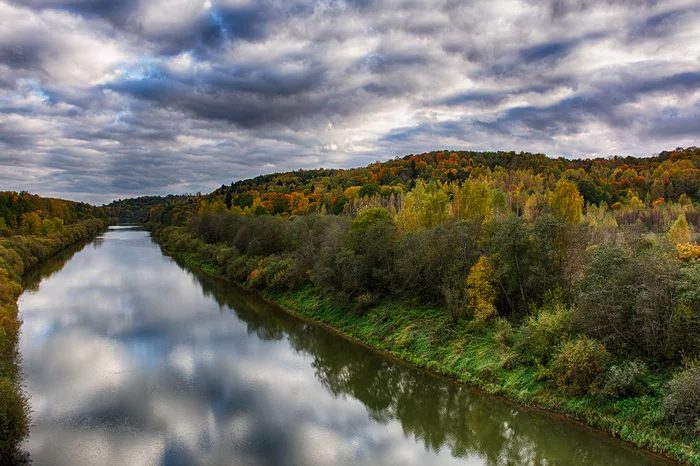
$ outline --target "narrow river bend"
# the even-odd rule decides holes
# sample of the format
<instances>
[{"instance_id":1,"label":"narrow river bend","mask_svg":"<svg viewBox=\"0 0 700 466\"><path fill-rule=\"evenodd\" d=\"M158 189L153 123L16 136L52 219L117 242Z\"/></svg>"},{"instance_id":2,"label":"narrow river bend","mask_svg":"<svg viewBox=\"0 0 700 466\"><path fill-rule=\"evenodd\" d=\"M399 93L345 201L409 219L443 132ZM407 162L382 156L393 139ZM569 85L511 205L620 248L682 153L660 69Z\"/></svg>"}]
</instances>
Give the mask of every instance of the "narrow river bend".
<instances>
[{"instance_id":1,"label":"narrow river bend","mask_svg":"<svg viewBox=\"0 0 700 466\"><path fill-rule=\"evenodd\" d=\"M26 278L27 289L18 302L23 322L20 346L25 383L33 412L31 434L25 446L37 465L387 465L661 465L667 462L587 428L539 411L527 409L397 362L288 315L272 305L216 279L183 267L162 254L147 232L136 228L114 227L81 250L68 251L34 269Z\"/></svg>"}]
</instances>

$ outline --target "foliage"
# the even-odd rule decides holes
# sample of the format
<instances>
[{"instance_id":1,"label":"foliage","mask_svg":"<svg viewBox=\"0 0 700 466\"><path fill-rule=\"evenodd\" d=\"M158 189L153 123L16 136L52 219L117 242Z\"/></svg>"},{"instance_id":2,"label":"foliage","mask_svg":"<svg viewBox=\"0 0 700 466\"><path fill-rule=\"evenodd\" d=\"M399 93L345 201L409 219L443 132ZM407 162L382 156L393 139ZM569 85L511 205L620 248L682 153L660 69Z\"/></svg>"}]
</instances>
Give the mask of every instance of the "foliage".
<instances>
[{"instance_id":1,"label":"foliage","mask_svg":"<svg viewBox=\"0 0 700 466\"><path fill-rule=\"evenodd\" d=\"M685 216L686 215L681 214L676 220L669 230L669 236L672 241L677 244L681 245L690 243L691 237L691 232Z\"/></svg>"},{"instance_id":2,"label":"foliage","mask_svg":"<svg viewBox=\"0 0 700 466\"><path fill-rule=\"evenodd\" d=\"M557 183L553 192L549 200L549 204L552 208L556 216L570 223L579 223L582 219L582 215L584 203L584 199L579 192L578 187L575 183L561 178Z\"/></svg>"},{"instance_id":3,"label":"foliage","mask_svg":"<svg viewBox=\"0 0 700 466\"><path fill-rule=\"evenodd\" d=\"M459 219L484 220L503 205L522 216L528 203L530 212L541 211L542 195L547 191L554 192L556 183L563 178L569 181L560 187L561 199L554 195L552 209L577 222L580 202L598 205L604 202L608 205L618 202L627 209L633 209L663 198L668 203L678 201L683 197L697 203L700 186L700 169L697 162L700 150L693 147L664 152L653 158L616 157L578 160L549 158L542 154L506 152L440 151L410 155L381 163L377 162L365 167L344 170L322 169L270 174L235 182L217 189L211 196L223 198L228 208L235 206L243 210L254 211L253 203L272 214L289 215L303 213L355 213L361 206L375 203L391 211L390 205L398 211L402 205L420 215L433 213L439 218L444 216L443 197L437 190L431 199L409 200L404 194L421 185L440 184L452 186L446 192L453 200L450 214ZM439 208L429 212L421 207L433 203ZM399 220L400 228L415 231L409 224ZM424 217L424 227L434 221ZM573 196L572 184L581 197ZM649 203L640 201L649 197Z\"/></svg>"},{"instance_id":4,"label":"foliage","mask_svg":"<svg viewBox=\"0 0 700 466\"><path fill-rule=\"evenodd\" d=\"M680 352L696 351L697 347L684 346L684 342L695 339L693 326L679 325L685 317L692 321L695 311L689 313L677 312L681 303L681 295L677 291L681 276L681 264L674 250L667 245L642 241L637 245L628 248L604 245L596 249L586 272L577 304L577 311L574 315L575 326L601 341L614 351L627 348L651 358L666 359L677 358Z\"/></svg>"},{"instance_id":5,"label":"foliage","mask_svg":"<svg viewBox=\"0 0 700 466\"><path fill-rule=\"evenodd\" d=\"M606 378L603 390L605 394L614 398L625 398L637 396L648 392L648 385L646 380L649 370L644 362L638 361L628 361L620 364L611 366Z\"/></svg>"},{"instance_id":6,"label":"foliage","mask_svg":"<svg viewBox=\"0 0 700 466\"><path fill-rule=\"evenodd\" d=\"M495 323L496 333L494 337L495 340L499 345L501 352L505 352L508 347L512 345L514 338L514 333L512 324L506 319L501 317L495 318Z\"/></svg>"},{"instance_id":7,"label":"foliage","mask_svg":"<svg viewBox=\"0 0 700 466\"><path fill-rule=\"evenodd\" d=\"M496 315L496 309L494 305L497 297L497 293L495 287L495 282L494 271L487 257L481 256L476 264L472 266L467 277L466 282L467 305L472 312L477 321L482 322Z\"/></svg>"},{"instance_id":8,"label":"foliage","mask_svg":"<svg viewBox=\"0 0 700 466\"><path fill-rule=\"evenodd\" d=\"M561 300L561 293L551 292L540 308L534 307L532 312L520 329L520 337L517 349L521 355L535 363L543 365L547 365L557 351L560 344L568 340L570 333L570 313Z\"/></svg>"},{"instance_id":9,"label":"foliage","mask_svg":"<svg viewBox=\"0 0 700 466\"><path fill-rule=\"evenodd\" d=\"M40 234L47 235L60 228L58 220L67 225L77 223L85 219L97 218L107 222L113 215L113 210L102 207L96 207L88 204L59 199L41 197L24 191L19 193L10 191L0 192L0 232L12 234L36 235ZM50 223L43 223L51 220L55 221Z\"/></svg>"},{"instance_id":10,"label":"foliage","mask_svg":"<svg viewBox=\"0 0 700 466\"><path fill-rule=\"evenodd\" d=\"M575 340L564 344L553 359L551 365L559 390L571 396L582 396L586 394L593 394L597 392L602 382L602 377L606 372L610 358L603 344L593 339L582 336Z\"/></svg>"},{"instance_id":11,"label":"foliage","mask_svg":"<svg viewBox=\"0 0 700 466\"><path fill-rule=\"evenodd\" d=\"M688 426L694 426L700 418L700 382L700 365L695 364L681 372L669 383L664 397L662 406L664 415L670 422Z\"/></svg>"}]
</instances>

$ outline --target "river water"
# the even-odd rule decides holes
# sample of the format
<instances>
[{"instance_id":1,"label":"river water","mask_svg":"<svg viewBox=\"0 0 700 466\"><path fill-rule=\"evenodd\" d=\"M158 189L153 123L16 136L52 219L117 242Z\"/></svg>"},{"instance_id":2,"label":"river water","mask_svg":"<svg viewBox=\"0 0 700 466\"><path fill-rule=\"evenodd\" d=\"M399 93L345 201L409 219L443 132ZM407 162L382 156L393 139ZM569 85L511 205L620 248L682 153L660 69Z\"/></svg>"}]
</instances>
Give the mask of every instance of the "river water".
<instances>
[{"instance_id":1,"label":"river water","mask_svg":"<svg viewBox=\"0 0 700 466\"><path fill-rule=\"evenodd\" d=\"M163 254L145 230L115 226L82 249L69 250L33 270L26 278L26 290L19 302L23 322L20 346L25 382L33 412L31 434L25 445L35 464L40 465L359 465L657 465L669 463L593 430L546 413L528 409L400 363L318 327L297 320L269 303L195 270L189 270Z\"/></svg>"}]
</instances>

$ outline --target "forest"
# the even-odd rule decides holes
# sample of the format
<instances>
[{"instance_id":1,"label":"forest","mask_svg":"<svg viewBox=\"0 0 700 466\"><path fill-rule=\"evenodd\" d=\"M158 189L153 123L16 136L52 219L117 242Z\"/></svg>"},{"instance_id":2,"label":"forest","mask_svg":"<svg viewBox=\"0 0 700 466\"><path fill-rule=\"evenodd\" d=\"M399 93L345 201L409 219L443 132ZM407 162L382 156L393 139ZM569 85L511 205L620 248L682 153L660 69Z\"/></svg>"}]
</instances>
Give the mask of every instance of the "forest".
<instances>
[{"instance_id":1,"label":"forest","mask_svg":"<svg viewBox=\"0 0 700 466\"><path fill-rule=\"evenodd\" d=\"M21 322L18 315L17 300L23 290L22 279L27 270L69 246L82 242L94 236L116 220L106 209L72 201L42 197L24 192L0 192L0 457L8 464L21 463L29 461L19 444L29 433L29 410L28 401L23 390L19 365L18 344Z\"/></svg>"},{"instance_id":2,"label":"forest","mask_svg":"<svg viewBox=\"0 0 700 466\"><path fill-rule=\"evenodd\" d=\"M540 154L514 153L436 152L406 157L351 170L307 170L263 176L221 187L210 195L189 197L150 207L147 224L165 251L209 272L258 291L298 315L333 326L345 334L424 367L476 385L494 393L569 415L647 448L690 463L700 464L700 244L700 148L680 148L648 158L617 157L581 160L552 159Z\"/></svg>"}]
</instances>

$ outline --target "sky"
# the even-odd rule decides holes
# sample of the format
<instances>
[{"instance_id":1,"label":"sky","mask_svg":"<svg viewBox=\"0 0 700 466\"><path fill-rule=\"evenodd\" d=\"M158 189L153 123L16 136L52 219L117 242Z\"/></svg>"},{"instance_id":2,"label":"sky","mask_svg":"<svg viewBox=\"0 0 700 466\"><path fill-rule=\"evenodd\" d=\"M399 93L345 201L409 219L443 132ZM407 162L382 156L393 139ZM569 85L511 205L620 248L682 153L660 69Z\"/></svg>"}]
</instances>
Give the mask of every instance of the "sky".
<instances>
[{"instance_id":1,"label":"sky","mask_svg":"<svg viewBox=\"0 0 700 466\"><path fill-rule=\"evenodd\" d=\"M698 145L700 137L700 0L499 0L483 1L427 0L260 0L0 0L0 190L19 190L100 204L119 198L155 194L209 192L222 184L262 174L305 168L363 166L375 161L432 150L516 150L573 158L616 155L650 156L664 150Z\"/></svg>"}]
</instances>

